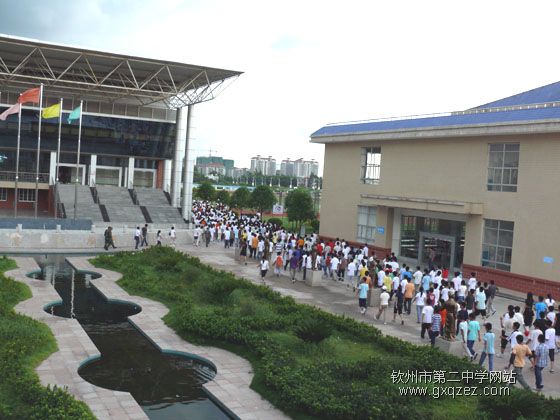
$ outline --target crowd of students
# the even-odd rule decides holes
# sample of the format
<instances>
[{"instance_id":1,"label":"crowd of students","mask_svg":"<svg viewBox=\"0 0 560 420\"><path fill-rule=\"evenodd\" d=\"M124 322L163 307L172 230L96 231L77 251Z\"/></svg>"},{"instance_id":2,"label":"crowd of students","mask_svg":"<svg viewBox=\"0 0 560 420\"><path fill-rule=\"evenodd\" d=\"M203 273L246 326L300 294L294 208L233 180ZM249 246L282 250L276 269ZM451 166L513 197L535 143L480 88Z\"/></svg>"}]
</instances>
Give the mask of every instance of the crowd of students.
<instances>
[{"instance_id":1,"label":"crowd of students","mask_svg":"<svg viewBox=\"0 0 560 420\"><path fill-rule=\"evenodd\" d=\"M474 363L479 355L474 346L477 342L481 344L479 363L481 367L487 359L489 371L494 369L494 357L501 358L508 348L510 352L508 368L512 365L519 383L525 387L529 387L522 374L526 359L530 359L535 375L536 390L542 390L542 370L547 367L553 374L555 354L560 343L560 309L550 295L536 299L529 293L523 307L510 305L506 313L499 317L499 328L487 321L497 312L493 304L498 288L493 281L481 283L473 272L467 280L458 272L451 274L447 269L438 267L411 270L406 264L400 265L394 253L378 259L367 246L352 246L343 239L323 240L316 235L300 235L262 220L259 214L239 216L226 206L198 201L193 204L194 223L194 245L199 246L202 237L207 247L211 241L223 241L225 249L232 246L239 247L240 260L245 264L253 258L257 263L263 284L272 263L275 277L286 271L292 281L305 280L310 271L321 271L323 278L342 283L357 293L360 313L364 316L372 303L372 290L379 288L379 307L374 317L386 324L389 305L393 306L393 322L405 323L405 315L411 316L413 304L416 309L415 319L420 326L420 337L428 338L433 346L438 336L461 343L465 354ZM496 355L495 346L498 337L501 351Z\"/></svg>"}]
</instances>

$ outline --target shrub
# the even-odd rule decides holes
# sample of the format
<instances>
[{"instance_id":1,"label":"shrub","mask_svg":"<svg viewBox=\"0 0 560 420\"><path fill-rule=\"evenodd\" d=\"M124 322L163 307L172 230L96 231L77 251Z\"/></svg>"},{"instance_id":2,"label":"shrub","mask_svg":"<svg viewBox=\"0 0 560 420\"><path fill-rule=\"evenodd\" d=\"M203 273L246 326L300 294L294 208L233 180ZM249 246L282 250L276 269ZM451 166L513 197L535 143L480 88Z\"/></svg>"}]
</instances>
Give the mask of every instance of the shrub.
<instances>
[{"instance_id":1,"label":"shrub","mask_svg":"<svg viewBox=\"0 0 560 420\"><path fill-rule=\"evenodd\" d=\"M331 326L322 320L314 318L309 318L304 320L298 325L294 328L294 332L298 337L304 341L312 343L318 343L322 341L330 336L332 332Z\"/></svg>"},{"instance_id":2,"label":"shrub","mask_svg":"<svg viewBox=\"0 0 560 420\"><path fill-rule=\"evenodd\" d=\"M313 230L313 232L318 233L320 228L320 221L318 219L314 219L312 220L311 220L310 224Z\"/></svg>"},{"instance_id":3,"label":"shrub","mask_svg":"<svg viewBox=\"0 0 560 420\"><path fill-rule=\"evenodd\" d=\"M269 223L277 225L279 227L281 227L283 224L283 220L281 218L273 217L271 218L269 218L268 221Z\"/></svg>"}]
</instances>

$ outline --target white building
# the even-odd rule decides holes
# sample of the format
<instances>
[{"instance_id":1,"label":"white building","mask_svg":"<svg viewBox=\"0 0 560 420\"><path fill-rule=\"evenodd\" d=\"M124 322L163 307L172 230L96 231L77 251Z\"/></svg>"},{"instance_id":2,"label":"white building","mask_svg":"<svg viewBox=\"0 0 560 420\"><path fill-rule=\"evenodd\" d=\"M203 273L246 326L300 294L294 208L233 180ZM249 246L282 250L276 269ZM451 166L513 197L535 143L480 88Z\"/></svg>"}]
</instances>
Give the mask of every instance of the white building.
<instances>
[{"instance_id":1,"label":"white building","mask_svg":"<svg viewBox=\"0 0 560 420\"><path fill-rule=\"evenodd\" d=\"M261 157L259 154L255 157L251 158L251 169L250 167L251 172L257 172L266 175L272 176L276 175L276 160L270 156L267 158Z\"/></svg>"}]
</instances>

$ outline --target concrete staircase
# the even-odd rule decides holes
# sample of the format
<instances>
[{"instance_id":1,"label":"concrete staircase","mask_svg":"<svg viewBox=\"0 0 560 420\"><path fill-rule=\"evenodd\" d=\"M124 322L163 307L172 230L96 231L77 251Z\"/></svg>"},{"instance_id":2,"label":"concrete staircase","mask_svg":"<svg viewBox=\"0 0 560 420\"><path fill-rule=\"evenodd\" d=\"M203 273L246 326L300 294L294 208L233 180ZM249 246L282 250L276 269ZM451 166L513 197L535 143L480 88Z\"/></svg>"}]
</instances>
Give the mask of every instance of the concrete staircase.
<instances>
[{"instance_id":1,"label":"concrete staircase","mask_svg":"<svg viewBox=\"0 0 560 420\"><path fill-rule=\"evenodd\" d=\"M145 207L153 223L160 224L166 224L178 226L184 225L184 221L177 208L171 207L165 194L162 190L150 188L135 188L135 192L140 206Z\"/></svg>"},{"instance_id":2,"label":"concrete staircase","mask_svg":"<svg viewBox=\"0 0 560 420\"><path fill-rule=\"evenodd\" d=\"M103 220L100 210L99 205L95 204L89 186L78 185L78 195L77 218L80 219L89 219L94 222ZM74 208L75 186L72 184L60 184L58 190L59 199L64 205L67 218L73 218L74 212Z\"/></svg>"},{"instance_id":3,"label":"concrete staircase","mask_svg":"<svg viewBox=\"0 0 560 420\"><path fill-rule=\"evenodd\" d=\"M126 222L134 224L145 224L145 219L139 206L138 206L133 203L128 189L120 187L100 185L96 187L100 204L104 204L111 223L112 222L117 222L119 223Z\"/></svg>"}]
</instances>

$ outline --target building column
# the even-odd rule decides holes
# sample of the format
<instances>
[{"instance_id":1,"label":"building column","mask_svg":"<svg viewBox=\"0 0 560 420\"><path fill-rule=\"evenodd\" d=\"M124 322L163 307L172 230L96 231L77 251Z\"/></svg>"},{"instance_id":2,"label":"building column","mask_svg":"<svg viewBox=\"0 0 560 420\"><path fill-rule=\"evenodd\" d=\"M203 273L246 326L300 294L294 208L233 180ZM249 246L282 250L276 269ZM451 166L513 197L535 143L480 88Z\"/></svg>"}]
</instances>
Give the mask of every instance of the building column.
<instances>
[{"instance_id":1,"label":"building column","mask_svg":"<svg viewBox=\"0 0 560 420\"><path fill-rule=\"evenodd\" d=\"M168 159L163 162L164 166L163 173L163 183L162 187L164 191L169 192L170 192L171 174L173 161Z\"/></svg>"},{"instance_id":2,"label":"building column","mask_svg":"<svg viewBox=\"0 0 560 420\"><path fill-rule=\"evenodd\" d=\"M97 155L92 154L90 160L89 182L88 185L91 186L95 186L96 182L96 173L97 159Z\"/></svg>"},{"instance_id":3,"label":"building column","mask_svg":"<svg viewBox=\"0 0 560 420\"><path fill-rule=\"evenodd\" d=\"M481 266L483 233L484 229L484 219L482 215L474 215L470 214L466 216L465 231L465 242L463 260L463 264ZM455 245L459 247L459 244Z\"/></svg>"},{"instance_id":4,"label":"building column","mask_svg":"<svg viewBox=\"0 0 560 420\"><path fill-rule=\"evenodd\" d=\"M184 160L183 185L181 199L182 217L190 224L190 219L192 204L192 190L193 184L194 162L192 154L189 150L190 145L190 141L192 138L192 131L191 122L192 122L194 106L192 104L187 107L188 112L187 117L186 132L185 153Z\"/></svg>"},{"instance_id":5,"label":"building column","mask_svg":"<svg viewBox=\"0 0 560 420\"><path fill-rule=\"evenodd\" d=\"M57 153L51 150L50 155L49 178L48 182L50 186L51 185L54 185L56 181L56 171Z\"/></svg>"},{"instance_id":6,"label":"building column","mask_svg":"<svg viewBox=\"0 0 560 420\"><path fill-rule=\"evenodd\" d=\"M135 160L134 157L129 157L128 164L128 168L127 187L129 189L133 189L134 187L134 164Z\"/></svg>"},{"instance_id":7,"label":"building column","mask_svg":"<svg viewBox=\"0 0 560 420\"><path fill-rule=\"evenodd\" d=\"M176 127L175 146L173 164L171 174L170 190L171 204L174 207L179 207L179 196L180 196L183 166L183 161L185 152L187 117L187 107L177 109L176 115Z\"/></svg>"}]
</instances>

